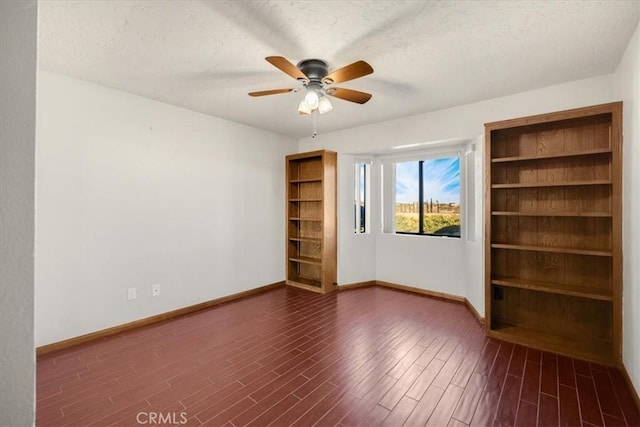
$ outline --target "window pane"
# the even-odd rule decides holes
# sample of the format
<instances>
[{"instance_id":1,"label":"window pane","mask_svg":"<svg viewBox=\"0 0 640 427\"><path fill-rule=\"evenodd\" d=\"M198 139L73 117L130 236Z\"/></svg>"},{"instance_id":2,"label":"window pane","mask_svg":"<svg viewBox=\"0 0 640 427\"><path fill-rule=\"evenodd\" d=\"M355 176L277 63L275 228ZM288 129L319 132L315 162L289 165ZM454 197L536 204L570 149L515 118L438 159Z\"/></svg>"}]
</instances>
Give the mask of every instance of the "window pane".
<instances>
[{"instance_id":1,"label":"window pane","mask_svg":"<svg viewBox=\"0 0 640 427\"><path fill-rule=\"evenodd\" d=\"M419 214L418 210L419 194L419 164L417 161L409 162L396 163L395 168L396 173L395 180L395 232L402 232L419 233Z\"/></svg>"},{"instance_id":2,"label":"window pane","mask_svg":"<svg viewBox=\"0 0 640 427\"><path fill-rule=\"evenodd\" d=\"M359 197L360 205L360 223L359 225L360 229L360 233L366 233L366 205L367 201L366 200L366 164L362 163L360 166L360 193Z\"/></svg>"},{"instance_id":3,"label":"window pane","mask_svg":"<svg viewBox=\"0 0 640 427\"><path fill-rule=\"evenodd\" d=\"M366 198L367 176L367 163L357 163L355 170L355 195L354 214L355 222L354 224L356 233L366 233L366 222L367 202Z\"/></svg>"},{"instance_id":4,"label":"window pane","mask_svg":"<svg viewBox=\"0 0 640 427\"><path fill-rule=\"evenodd\" d=\"M458 156L450 158L439 158L424 161L423 166L424 224L424 233L449 236L460 236L460 164Z\"/></svg>"}]
</instances>

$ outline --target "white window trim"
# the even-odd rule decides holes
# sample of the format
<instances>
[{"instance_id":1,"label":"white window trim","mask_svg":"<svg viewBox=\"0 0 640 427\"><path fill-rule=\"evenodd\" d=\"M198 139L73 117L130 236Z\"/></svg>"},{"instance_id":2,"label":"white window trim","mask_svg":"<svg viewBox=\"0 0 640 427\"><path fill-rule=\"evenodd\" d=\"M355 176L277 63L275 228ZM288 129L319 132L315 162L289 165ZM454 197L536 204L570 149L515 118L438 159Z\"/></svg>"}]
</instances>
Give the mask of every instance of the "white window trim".
<instances>
[{"instance_id":1,"label":"white window trim","mask_svg":"<svg viewBox=\"0 0 640 427\"><path fill-rule=\"evenodd\" d=\"M476 200L476 195L474 190L474 186L476 163L476 144L472 142L466 145L461 161L464 160L464 169L465 175L464 180L465 198L464 209L461 205L461 212L464 211L466 241L471 242L476 242L476 219L479 200ZM461 218L461 224L463 222Z\"/></svg>"},{"instance_id":2,"label":"white window trim","mask_svg":"<svg viewBox=\"0 0 640 427\"><path fill-rule=\"evenodd\" d=\"M436 149L437 148L418 150L409 152L386 154L378 157L381 165L381 198L382 232L383 234L407 237L418 237L422 238L426 237L458 240L462 241L466 239L467 230L466 223L467 214L466 207L467 196L466 157L464 144L459 146ZM395 163L414 161L427 160L443 157L458 157L460 165L460 238L454 238L441 236L400 234L396 234L395 227Z\"/></svg>"},{"instance_id":3,"label":"white window trim","mask_svg":"<svg viewBox=\"0 0 640 427\"><path fill-rule=\"evenodd\" d=\"M354 163L354 207L359 200L360 190L360 165L363 164L367 165L366 169L365 178L366 187L365 188L365 231L361 232L357 226L354 226L354 233L359 235L364 234L371 234L371 213L372 209L371 202L371 172L373 160L371 159L355 158ZM354 224L360 224L360 210L355 208L355 217Z\"/></svg>"}]
</instances>

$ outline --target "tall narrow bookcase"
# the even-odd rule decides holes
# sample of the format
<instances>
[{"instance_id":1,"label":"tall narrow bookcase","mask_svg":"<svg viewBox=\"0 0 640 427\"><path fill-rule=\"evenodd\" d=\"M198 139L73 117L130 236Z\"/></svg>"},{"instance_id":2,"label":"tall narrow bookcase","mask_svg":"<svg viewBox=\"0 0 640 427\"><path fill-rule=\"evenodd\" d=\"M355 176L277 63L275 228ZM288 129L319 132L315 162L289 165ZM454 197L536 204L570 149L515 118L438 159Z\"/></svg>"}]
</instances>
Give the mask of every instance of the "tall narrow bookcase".
<instances>
[{"instance_id":1,"label":"tall narrow bookcase","mask_svg":"<svg viewBox=\"0 0 640 427\"><path fill-rule=\"evenodd\" d=\"M318 292L326 293L336 289L337 263L337 249L336 170L337 156L335 152L322 150L311 152L286 156L287 238L287 252L286 256L287 270L287 284Z\"/></svg>"},{"instance_id":2,"label":"tall narrow bookcase","mask_svg":"<svg viewBox=\"0 0 640 427\"><path fill-rule=\"evenodd\" d=\"M621 234L622 219L621 188L622 103L618 102L486 124L485 187L485 287L486 331L489 336L541 349L616 366L621 360L621 285L622 263Z\"/></svg>"}]
</instances>

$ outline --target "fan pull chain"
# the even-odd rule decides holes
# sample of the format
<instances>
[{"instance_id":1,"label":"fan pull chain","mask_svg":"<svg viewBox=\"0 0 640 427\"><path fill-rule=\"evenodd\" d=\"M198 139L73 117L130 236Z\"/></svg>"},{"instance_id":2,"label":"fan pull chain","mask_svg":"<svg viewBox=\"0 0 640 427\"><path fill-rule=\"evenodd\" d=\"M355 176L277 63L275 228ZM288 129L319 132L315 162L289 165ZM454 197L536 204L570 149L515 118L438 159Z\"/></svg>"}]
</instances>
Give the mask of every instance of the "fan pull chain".
<instances>
[{"instance_id":1,"label":"fan pull chain","mask_svg":"<svg viewBox=\"0 0 640 427\"><path fill-rule=\"evenodd\" d=\"M313 133L312 138L315 138L317 135L317 121L318 111L317 109L312 112L313 120Z\"/></svg>"}]
</instances>

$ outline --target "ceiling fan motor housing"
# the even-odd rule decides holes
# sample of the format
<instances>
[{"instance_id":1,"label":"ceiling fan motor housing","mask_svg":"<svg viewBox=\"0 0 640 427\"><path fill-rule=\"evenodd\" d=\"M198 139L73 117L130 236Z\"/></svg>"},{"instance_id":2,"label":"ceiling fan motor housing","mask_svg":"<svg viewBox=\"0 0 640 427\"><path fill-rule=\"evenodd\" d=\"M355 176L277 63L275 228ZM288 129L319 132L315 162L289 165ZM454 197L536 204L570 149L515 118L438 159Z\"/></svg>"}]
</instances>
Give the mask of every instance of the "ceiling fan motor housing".
<instances>
[{"instance_id":1,"label":"ceiling fan motor housing","mask_svg":"<svg viewBox=\"0 0 640 427\"><path fill-rule=\"evenodd\" d=\"M306 59L301 61L297 64L297 68L301 70L309 79L311 83L312 82L320 83L324 77L328 75L328 65L325 61L318 59Z\"/></svg>"}]
</instances>

